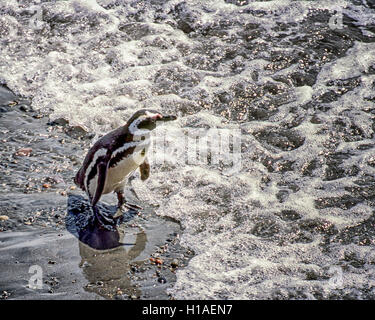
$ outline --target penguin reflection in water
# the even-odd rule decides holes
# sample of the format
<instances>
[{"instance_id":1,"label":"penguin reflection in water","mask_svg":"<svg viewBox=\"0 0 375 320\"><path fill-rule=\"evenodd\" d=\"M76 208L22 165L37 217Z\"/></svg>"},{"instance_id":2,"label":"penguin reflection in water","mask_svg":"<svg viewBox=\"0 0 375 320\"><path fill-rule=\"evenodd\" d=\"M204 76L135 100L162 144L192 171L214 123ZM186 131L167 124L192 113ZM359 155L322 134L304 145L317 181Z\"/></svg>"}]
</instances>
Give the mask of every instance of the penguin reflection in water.
<instances>
[{"instance_id":1,"label":"penguin reflection in water","mask_svg":"<svg viewBox=\"0 0 375 320\"><path fill-rule=\"evenodd\" d=\"M110 132L98 140L87 153L82 166L77 173L74 179L75 184L87 193L95 216L100 224L104 227L108 225L116 225L116 219L99 211L96 205L102 195L112 192L117 194L119 209L125 208L137 211L142 208L126 202L124 195L124 189L128 178L139 166L142 180L146 180L149 176L150 168L146 155L150 145L150 135L152 130L160 123L175 120L177 116L169 115L165 115L153 110L142 109L136 112L128 121L124 126Z\"/></svg>"}]
</instances>

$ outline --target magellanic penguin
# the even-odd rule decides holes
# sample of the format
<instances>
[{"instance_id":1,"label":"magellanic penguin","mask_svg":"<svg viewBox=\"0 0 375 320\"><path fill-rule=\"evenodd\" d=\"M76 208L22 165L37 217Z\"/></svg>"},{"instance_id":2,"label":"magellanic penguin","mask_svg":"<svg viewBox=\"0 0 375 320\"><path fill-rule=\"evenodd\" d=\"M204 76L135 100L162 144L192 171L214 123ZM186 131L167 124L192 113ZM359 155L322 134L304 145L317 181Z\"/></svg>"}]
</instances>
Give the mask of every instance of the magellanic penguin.
<instances>
[{"instance_id":1,"label":"magellanic penguin","mask_svg":"<svg viewBox=\"0 0 375 320\"><path fill-rule=\"evenodd\" d=\"M132 209L141 209L138 206L127 204L124 197L124 189L128 178L139 166L142 180L148 179L150 168L146 155L150 145L150 132L155 129L158 123L175 120L177 116L169 115L165 115L153 110L143 109L136 112L128 121L125 125L114 130L99 139L90 149L87 154L81 167L74 178L74 183L87 193L94 213L101 225L116 224L113 218L100 213L96 205L102 195L112 192L117 194L119 209L125 206Z\"/></svg>"}]
</instances>

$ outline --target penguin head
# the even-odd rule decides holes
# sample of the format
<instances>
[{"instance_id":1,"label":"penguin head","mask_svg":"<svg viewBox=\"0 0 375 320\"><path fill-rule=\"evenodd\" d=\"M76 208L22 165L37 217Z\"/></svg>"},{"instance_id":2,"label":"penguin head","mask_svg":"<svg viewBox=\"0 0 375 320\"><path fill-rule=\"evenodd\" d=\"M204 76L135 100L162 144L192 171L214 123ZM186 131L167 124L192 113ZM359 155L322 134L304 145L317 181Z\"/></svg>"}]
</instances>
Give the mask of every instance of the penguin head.
<instances>
[{"instance_id":1,"label":"penguin head","mask_svg":"<svg viewBox=\"0 0 375 320\"><path fill-rule=\"evenodd\" d=\"M144 131L145 130L151 131L151 130L155 129L158 124L169 121L175 120L178 118L173 115L164 115L159 112L155 110L147 109L141 109L136 112L130 119L127 124L130 131L133 133L140 130Z\"/></svg>"}]
</instances>

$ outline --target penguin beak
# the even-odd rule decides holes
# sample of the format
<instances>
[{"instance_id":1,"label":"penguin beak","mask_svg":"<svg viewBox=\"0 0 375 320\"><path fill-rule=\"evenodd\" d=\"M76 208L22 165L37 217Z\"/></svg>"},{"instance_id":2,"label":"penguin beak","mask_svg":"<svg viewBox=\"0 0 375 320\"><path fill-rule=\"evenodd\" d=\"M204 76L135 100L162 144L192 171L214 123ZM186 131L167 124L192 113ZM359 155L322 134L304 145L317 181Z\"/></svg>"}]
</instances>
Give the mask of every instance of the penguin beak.
<instances>
[{"instance_id":1,"label":"penguin beak","mask_svg":"<svg viewBox=\"0 0 375 320\"><path fill-rule=\"evenodd\" d=\"M161 121L165 122L172 121L177 119L177 117L173 115L163 115L165 116L161 116L161 118L158 118L157 121Z\"/></svg>"}]
</instances>

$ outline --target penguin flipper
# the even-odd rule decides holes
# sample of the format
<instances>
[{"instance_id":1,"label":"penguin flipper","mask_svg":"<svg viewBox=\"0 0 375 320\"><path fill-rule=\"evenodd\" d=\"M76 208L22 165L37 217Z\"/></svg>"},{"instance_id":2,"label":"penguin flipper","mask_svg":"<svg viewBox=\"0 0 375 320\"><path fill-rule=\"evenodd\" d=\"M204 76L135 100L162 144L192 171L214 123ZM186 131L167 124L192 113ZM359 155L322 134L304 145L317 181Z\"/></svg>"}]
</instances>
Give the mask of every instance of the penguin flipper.
<instances>
[{"instance_id":1,"label":"penguin flipper","mask_svg":"<svg viewBox=\"0 0 375 320\"><path fill-rule=\"evenodd\" d=\"M91 205L94 207L99 200L101 196L104 189L106 178L107 171L108 167L108 162L104 160L98 163L97 166L98 175L97 184L94 196L91 201Z\"/></svg>"},{"instance_id":2,"label":"penguin flipper","mask_svg":"<svg viewBox=\"0 0 375 320\"><path fill-rule=\"evenodd\" d=\"M85 191L84 180L82 172L82 168L80 168L76 174L74 178L74 183L84 191Z\"/></svg>"},{"instance_id":3,"label":"penguin flipper","mask_svg":"<svg viewBox=\"0 0 375 320\"><path fill-rule=\"evenodd\" d=\"M141 180L143 181L147 179L149 179L148 178L150 174L150 165L147 158L146 157L144 161L139 167L141 176Z\"/></svg>"}]
</instances>

